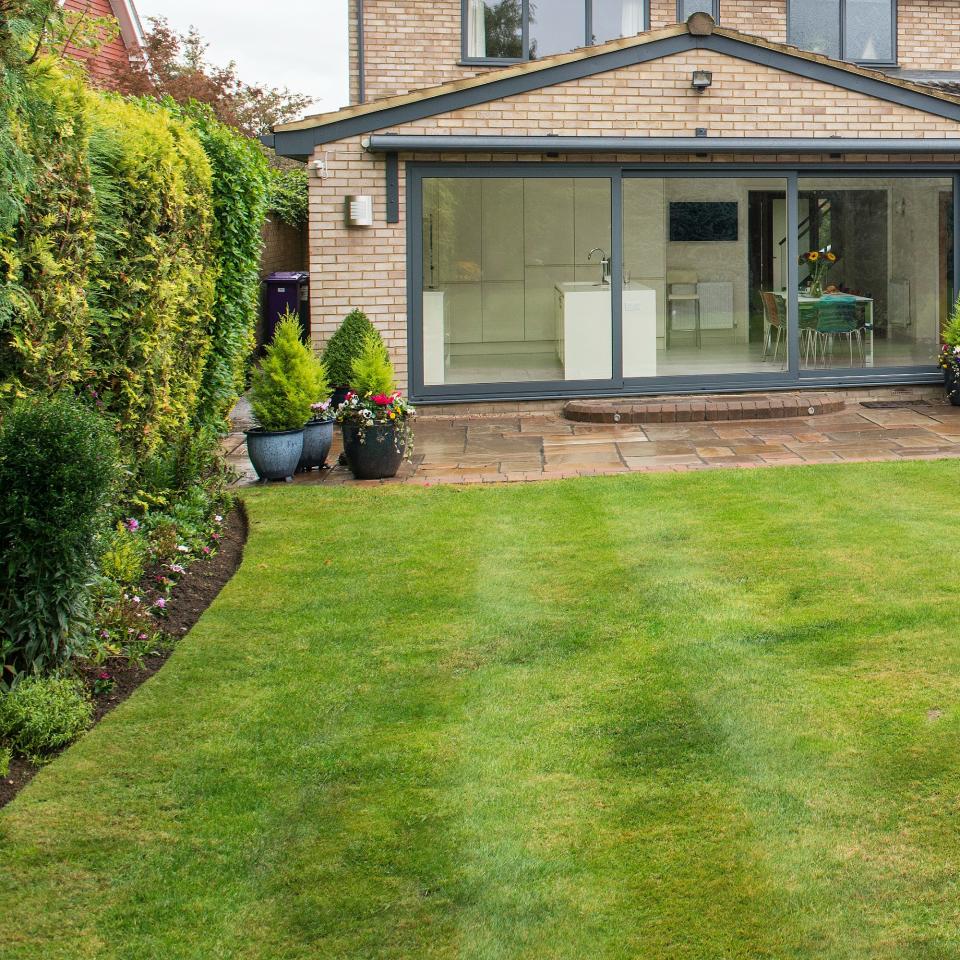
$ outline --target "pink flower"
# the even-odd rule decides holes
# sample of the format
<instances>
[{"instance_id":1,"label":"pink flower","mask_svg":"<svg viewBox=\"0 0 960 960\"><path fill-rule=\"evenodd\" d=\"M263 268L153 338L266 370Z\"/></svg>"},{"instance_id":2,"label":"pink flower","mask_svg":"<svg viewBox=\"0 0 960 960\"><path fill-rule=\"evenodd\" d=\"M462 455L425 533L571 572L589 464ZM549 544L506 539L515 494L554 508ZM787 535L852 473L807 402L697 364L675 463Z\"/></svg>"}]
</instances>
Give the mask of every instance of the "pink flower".
<instances>
[{"instance_id":1,"label":"pink flower","mask_svg":"<svg viewBox=\"0 0 960 960\"><path fill-rule=\"evenodd\" d=\"M132 602L136 604L138 604L141 602L141 598L138 596L133 596L132 598Z\"/></svg>"},{"instance_id":2,"label":"pink flower","mask_svg":"<svg viewBox=\"0 0 960 960\"><path fill-rule=\"evenodd\" d=\"M202 551L205 555L209 555L211 552L211 548L208 546L203 546Z\"/></svg>"},{"instance_id":3,"label":"pink flower","mask_svg":"<svg viewBox=\"0 0 960 960\"><path fill-rule=\"evenodd\" d=\"M167 604L165 598L159 597L154 602L154 607L162 609L166 607Z\"/></svg>"},{"instance_id":4,"label":"pink flower","mask_svg":"<svg viewBox=\"0 0 960 960\"><path fill-rule=\"evenodd\" d=\"M98 674L98 679L103 680L111 680L111 675L105 671L103 671Z\"/></svg>"},{"instance_id":5,"label":"pink flower","mask_svg":"<svg viewBox=\"0 0 960 960\"><path fill-rule=\"evenodd\" d=\"M223 517L218 514L214 516L214 518L215 522L220 523L224 522L223 521Z\"/></svg>"},{"instance_id":6,"label":"pink flower","mask_svg":"<svg viewBox=\"0 0 960 960\"><path fill-rule=\"evenodd\" d=\"M218 541L221 539L221 535L215 532L211 534L212 539Z\"/></svg>"},{"instance_id":7,"label":"pink flower","mask_svg":"<svg viewBox=\"0 0 960 960\"><path fill-rule=\"evenodd\" d=\"M139 529L140 525L138 521L134 518L130 518L125 521L126 529L131 533L135 532Z\"/></svg>"},{"instance_id":8,"label":"pink flower","mask_svg":"<svg viewBox=\"0 0 960 960\"><path fill-rule=\"evenodd\" d=\"M372 397L373 402L381 406L389 406L392 402L392 398L385 394L379 394Z\"/></svg>"},{"instance_id":9,"label":"pink flower","mask_svg":"<svg viewBox=\"0 0 960 960\"><path fill-rule=\"evenodd\" d=\"M109 638L109 633L106 629L102 629L99 634L101 638L105 639Z\"/></svg>"},{"instance_id":10,"label":"pink flower","mask_svg":"<svg viewBox=\"0 0 960 960\"><path fill-rule=\"evenodd\" d=\"M138 634L138 639L142 641L144 641L148 639L148 637L146 633L142 633Z\"/></svg>"},{"instance_id":11,"label":"pink flower","mask_svg":"<svg viewBox=\"0 0 960 960\"><path fill-rule=\"evenodd\" d=\"M169 568L171 572L177 574L181 574L185 573L185 567L179 564L170 564Z\"/></svg>"}]
</instances>

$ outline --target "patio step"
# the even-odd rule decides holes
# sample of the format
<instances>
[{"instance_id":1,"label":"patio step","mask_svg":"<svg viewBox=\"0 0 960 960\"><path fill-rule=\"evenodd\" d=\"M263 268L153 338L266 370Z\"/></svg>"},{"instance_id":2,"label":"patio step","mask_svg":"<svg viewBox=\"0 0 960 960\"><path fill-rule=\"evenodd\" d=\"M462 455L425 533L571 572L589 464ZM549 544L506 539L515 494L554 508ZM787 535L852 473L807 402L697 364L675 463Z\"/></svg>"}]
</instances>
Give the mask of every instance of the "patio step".
<instances>
[{"instance_id":1,"label":"patio step","mask_svg":"<svg viewBox=\"0 0 960 960\"><path fill-rule=\"evenodd\" d=\"M711 395L573 400L564 405L563 414L566 419L586 423L673 423L775 419L816 416L840 412L846 407L843 396L819 393L761 393L740 395Z\"/></svg>"}]
</instances>

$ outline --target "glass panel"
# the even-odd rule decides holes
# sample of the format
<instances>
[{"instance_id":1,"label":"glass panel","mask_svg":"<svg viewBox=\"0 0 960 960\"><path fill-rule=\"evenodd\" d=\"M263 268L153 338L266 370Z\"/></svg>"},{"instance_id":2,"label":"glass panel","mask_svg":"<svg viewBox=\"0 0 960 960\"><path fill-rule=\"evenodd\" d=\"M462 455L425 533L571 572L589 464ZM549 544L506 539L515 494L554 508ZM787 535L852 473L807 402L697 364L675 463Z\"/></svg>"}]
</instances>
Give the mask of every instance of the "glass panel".
<instances>
[{"instance_id":1,"label":"glass panel","mask_svg":"<svg viewBox=\"0 0 960 960\"><path fill-rule=\"evenodd\" d=\"M645 0L593 0L592 13L592 21L593 43L601 43L622 37L633 36L645 30Z\"/></svg>"},{"instance_id":2,"label":"glass panel","mask_svg":"<svg viewBox=\"0 0 960 960\"><path fill-rule=\"evenodd\" d=\"M609 380L612 376L612 299L607 274L611 240L610 179L552 178L432 178L423 180L423 356L425 385L568 380Z\"/></svg>"},{"instance_id":3,"label":"glass panel","mask_svg":"<svg viewBox=\"0 0 960 960\"><path fill-rule=\"evenodd\" d=\"M845 59L856 61L892 62L894 58L893 21L891 4L895 0L846 0Z\"/></svg>"},{"instance_id":4,"label":"glass panel","mask_svg":"<svg viewBox=\"0 0 960 960\"><path fill-rule=\"evenodd\" d=\"M529 58L533 59L567 51L586 45L586 17L584 0L529 0Z\"/></svg>"},{"instance_id":5,"label":"glass panel","mask_svg":"<svg viewBox=\"0 0 960 960\"><path fill-rule=\"evenodd\" d=\"M733 178L638 178L623 181L624 292L623 297L623 352L625 377L686 376L713 374L765 373L783 375L787 361L786 301L774 282L786 229L785 207L786 185L783 179Z\"/></svg>"},{"instance_id":6,"label":"glass panel","mask_svg":"<svg viewBox=\"0 0 960 960\"><path fill-rule=\"evenodd\" d=\"M522 59L522 0L467 0L467 56L473 58Z\"/></svg>"},{"instance_id":7,"label":"glass panel","mask_svg":"<svg viewBox=\"0 0 960 960\"><path fill-rule=\"evenodd\" d=\"M952 254L952 227L945 212L952 204L951 178L863 178L801 179L800 189L806 215L801 212L799 246L801 251L800 288L801 365L806 369L882 367L932 367L936 361L940 330L946 318Z\"/></svg>"},{"instance_id":8,"label":"glass panel","mask_svg":"<svg viewBox=\"0 0 960 960\"><path fill-rule=\"evenodd\" d=\"M704 12L713 16L714 12L714 7L713 0L680 0L679 7L679 21L684 22L693 14L697 12Z\"/></svg>"},{"instance_id":9,"label":"glass panel","mask_svg":"<svg viewBox=\"0 0 960 960\"><path fill-rule=\"evenodd\" d=\"M803 49L837 58L841 57L840 46L840 0L789 0L789 35L788 42Z\"/></svg>"}]
</instances>

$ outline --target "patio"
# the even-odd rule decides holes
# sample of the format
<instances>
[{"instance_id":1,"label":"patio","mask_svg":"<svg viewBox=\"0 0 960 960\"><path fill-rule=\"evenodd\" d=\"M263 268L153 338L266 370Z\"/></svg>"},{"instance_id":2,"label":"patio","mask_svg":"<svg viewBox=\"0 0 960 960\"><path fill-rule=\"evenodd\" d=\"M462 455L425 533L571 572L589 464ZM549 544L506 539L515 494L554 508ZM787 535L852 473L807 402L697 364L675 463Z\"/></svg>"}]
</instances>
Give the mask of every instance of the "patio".
<instances>
[{"instance_id":1,"label":"patio","mask_svg":"<svg viewBox=\"0 0 960 960\"><path fill-rule=\"evenodd\" d=\"M511 482L639 472L688 471L721 468L951 458L960 456L960 410L938 400L913 401L905 407L881 409L864 407L859 400L849 400L841 412L809 417L692 423L594 424L570 422L559 411L508 415L420 416L415 425L415 454L394 480L381 482L418 484ZM227 439L228 460L246 485L255 481L240 431ZM336 465L331 469L298 475L296 484L356 484L346 467Z\"/></svg>"}]
</instances>

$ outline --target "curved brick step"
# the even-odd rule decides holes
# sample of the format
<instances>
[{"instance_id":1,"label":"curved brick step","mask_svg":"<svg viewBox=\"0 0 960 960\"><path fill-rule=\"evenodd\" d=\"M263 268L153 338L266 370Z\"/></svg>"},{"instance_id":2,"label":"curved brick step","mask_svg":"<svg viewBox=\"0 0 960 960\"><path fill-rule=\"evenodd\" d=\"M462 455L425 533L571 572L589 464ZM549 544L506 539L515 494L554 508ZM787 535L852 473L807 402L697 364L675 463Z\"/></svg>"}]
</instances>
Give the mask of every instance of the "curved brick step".
<instances>
[{"instance_id":1,"label":"curved brick step","mask_svg":"<svg viewBox=\"0 0 960 960\"><path fill-rule=\"evenodd\" d=\"M839 412L844 409L845 401L841 396L817 393L771 393L767 394L676 396L669 397L572 400L563 407L565 419L588 423L661 423L776 419L815 416Z\"/></svg>"}]
</instances>

